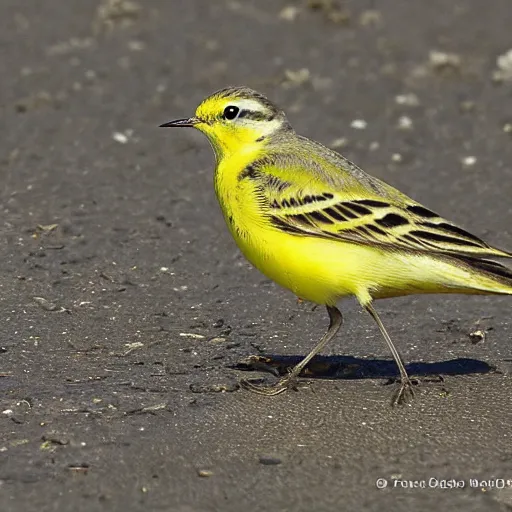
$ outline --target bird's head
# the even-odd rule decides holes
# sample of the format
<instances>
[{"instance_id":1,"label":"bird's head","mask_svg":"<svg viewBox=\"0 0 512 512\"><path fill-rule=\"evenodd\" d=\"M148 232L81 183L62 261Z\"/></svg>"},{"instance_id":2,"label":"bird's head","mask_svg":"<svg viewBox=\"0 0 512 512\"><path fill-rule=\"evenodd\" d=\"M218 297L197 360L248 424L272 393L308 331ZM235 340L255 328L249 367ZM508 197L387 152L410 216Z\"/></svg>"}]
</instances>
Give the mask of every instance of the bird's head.
<instances>
[{"instance_id":1,"label":"bird's head","mask_svg":"<svg viewBox=\"0 0 512 512\"><path fill-rule=\"evenodd\" d=\"M164 127L193 127L204 133L208 138L213 147L218 159L227 154L235 153L259 144L265 144L277 134L292 130L284 113L260 93L246 87L230 87L216 92L202 101L197 108L194 116L187 119L179 119L160 125Z\"/></svg>"}]
</instances>

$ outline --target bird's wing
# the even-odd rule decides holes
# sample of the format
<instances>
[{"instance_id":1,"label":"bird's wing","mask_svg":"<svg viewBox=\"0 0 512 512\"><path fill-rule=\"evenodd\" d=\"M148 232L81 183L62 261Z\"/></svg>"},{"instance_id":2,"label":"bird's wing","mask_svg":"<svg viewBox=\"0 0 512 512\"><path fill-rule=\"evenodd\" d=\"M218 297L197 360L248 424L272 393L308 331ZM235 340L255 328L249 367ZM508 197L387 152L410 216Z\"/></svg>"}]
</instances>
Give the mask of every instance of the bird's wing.
<instances>
[{"instance_id":1,"label":"bird's wing","mask_svg":"<svg viewBox=\"0 0 512 512\"><path fill-rule=\"evenodd\" d=\"M317 237L383 247L392 250L411 250L423 252L480 257L512 257L511 254L492 247L479 238L436 214L385 183L368 175L345 159L333 163L333 158L340 156L332 151L331 159L320 160L314 155L291 155L278 154L270 156L253 163L248 177L258 183L256 189L271 224L278 230L297 235Z\"/></svg>"}]
</instances>

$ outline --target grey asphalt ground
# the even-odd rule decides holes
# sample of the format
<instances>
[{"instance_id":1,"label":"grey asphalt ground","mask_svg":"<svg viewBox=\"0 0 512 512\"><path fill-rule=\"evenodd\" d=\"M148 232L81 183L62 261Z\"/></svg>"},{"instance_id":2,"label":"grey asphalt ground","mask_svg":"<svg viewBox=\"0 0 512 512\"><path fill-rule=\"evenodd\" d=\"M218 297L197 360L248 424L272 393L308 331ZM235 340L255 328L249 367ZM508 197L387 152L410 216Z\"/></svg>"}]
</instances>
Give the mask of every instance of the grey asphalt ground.
<instances>
[{"instance_id":1,"label":"grey asphalt ground","mask_svg":"<svg viewBox=\"0 0 512 512\"><path fill-rule=\"evenodd\" d=\"M512 479L512 299L505 297L424 296L378 302L377 309L410 368L421 380L414 403L391 409L396 372L385 344L370 318L352 301L342 304L346 324L299 390L269 399L238 389L239 378L272 375L246 371L240 362L251 355L265 356L283 369L312 348L327 326L326 312L304 304L263 277L242 258L226 230L212 187L213 153L200 133L156 128L170 119L189 116L203 97L227 85L247 85L263 92L285 109L296 131L336 148L367 170L500 247L512 249L512 86L496 59L512 48L512 9L509 0L350 1L238 0L2 0L0 4L0 100L1 104L0 187L0 511L301 511L512 510L512 488L490 488L495 479ZM463 482L464 488L442 490L442 480ZM423 481L438 488L409 488ZM387 480L386 489L376 488L378 478Z\"/></svg>"}]
</instances>

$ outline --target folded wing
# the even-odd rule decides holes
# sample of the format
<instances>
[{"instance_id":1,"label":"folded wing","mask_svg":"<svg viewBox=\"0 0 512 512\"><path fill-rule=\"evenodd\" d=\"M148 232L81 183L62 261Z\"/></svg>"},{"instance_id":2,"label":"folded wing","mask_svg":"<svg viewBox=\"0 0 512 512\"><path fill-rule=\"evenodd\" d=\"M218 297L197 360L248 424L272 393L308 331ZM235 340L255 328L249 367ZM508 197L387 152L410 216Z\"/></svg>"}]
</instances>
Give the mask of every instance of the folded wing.
<instances>
[{"instance_id":1,"label":"folded wing","mask_svg":"<svg viewBox=\"0 0 512 512\"><path fill-rule=\"evenodd\" d=\"M300 156L283 158L278 155L254 163L246 176L255 181L257 193L267 209L269 220L275 228L288 233L385 247L391 250L406 250L455 255L464 255L482 258L495 257L512 257L512 254L492 247L478 237L450 222L381 181L367 175L348 161L340 162L354 167L350 170L333 164L332 161L309 162L306 169Z\"/></svg>"}]
</instances>

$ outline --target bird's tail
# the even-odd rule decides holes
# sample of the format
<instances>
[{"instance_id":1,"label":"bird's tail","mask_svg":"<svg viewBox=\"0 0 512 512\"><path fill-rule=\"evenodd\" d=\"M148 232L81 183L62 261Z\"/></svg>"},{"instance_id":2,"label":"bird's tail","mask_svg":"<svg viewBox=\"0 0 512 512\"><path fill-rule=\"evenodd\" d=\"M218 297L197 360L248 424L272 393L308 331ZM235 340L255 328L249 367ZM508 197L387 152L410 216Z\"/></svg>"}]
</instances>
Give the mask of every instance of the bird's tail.
<instances>
[{"instance_id":1,"label":"bird's tail","mask_svg":"<svg viewBox=\"0 0 512 512\"><path fill-rule=\"evenodd\" d=\"M474 293L512 295L512 270L506 266L493 260L468 256L462 256L458 255L455 259L474 272L478 273L478 278L474 280ZM512 255L505 253L506 257L511 257Z\"/></svg>"}]
</instances>

